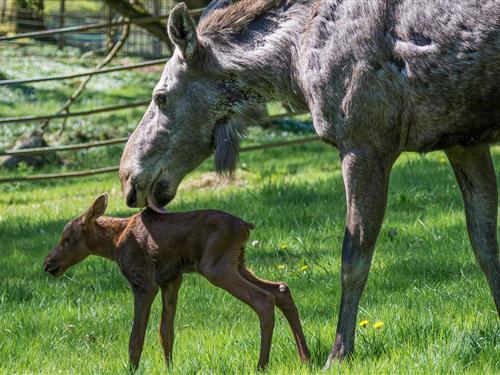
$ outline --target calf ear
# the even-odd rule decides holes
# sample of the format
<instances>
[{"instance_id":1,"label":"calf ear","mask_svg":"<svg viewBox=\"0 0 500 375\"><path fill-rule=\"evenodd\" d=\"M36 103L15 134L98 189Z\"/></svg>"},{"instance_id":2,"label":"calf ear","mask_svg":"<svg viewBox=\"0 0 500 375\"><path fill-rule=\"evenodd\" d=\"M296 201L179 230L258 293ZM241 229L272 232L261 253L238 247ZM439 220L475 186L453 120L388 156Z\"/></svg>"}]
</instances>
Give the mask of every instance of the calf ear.
<instances>
[{"instance_id":1,"label":"calf ear","mask_svg":"<svg viewBox=\"0 0 500 375\"><path fill-rule=\"evenodd\" d=\"M84 222L86 226L93 225L97 218L103 215L107 207L108 197L106 193L104 193L96 198L93 203L85 213L83 217Z\"/></svg>"},{"instance_id":2,"label":"calf ear","mask_svg":"<svg viewBox=\"0 0 500 375\"><path fill-rule=\"evenodd\" d=\"M189 10L184 2L180 3L171 11L168 22L168 33L172 41L181 52L184 59L189 60L193 55L198 45L198 41L195 24L188 11Z\"/></svg>"}]
</instances>

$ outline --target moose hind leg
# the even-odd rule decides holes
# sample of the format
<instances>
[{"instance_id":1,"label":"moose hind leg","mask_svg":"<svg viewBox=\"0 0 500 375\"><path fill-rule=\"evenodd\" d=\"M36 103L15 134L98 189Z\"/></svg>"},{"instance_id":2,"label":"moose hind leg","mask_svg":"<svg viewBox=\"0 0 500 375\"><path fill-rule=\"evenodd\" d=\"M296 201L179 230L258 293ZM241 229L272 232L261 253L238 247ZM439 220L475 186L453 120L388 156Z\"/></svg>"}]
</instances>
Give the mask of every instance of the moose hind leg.
<instances>
[{"instance_id":1,"label":"moose hind leg","mask_svg":"<svg viewBox=\"0 0 500 375\"><path fill-rule=\"evenodd\" d=\"M280 309L290 325L296 344L301 361L306 361L310 359L310 355L302 328L298 311L292 297L291 292L286 284L281 282L273 282L262 279L256 276L242 264L239 266L239 272L247 281L273 294L275 298L276 306Z\"/></svg>"},{"instance_id":2,"label":"moose hind leg","mask_svg":"<svg viewBox=\"0 0 500 375\"><path fill-rule=\"evenodd\" d=\"M202 273L211 283L227 291L235 297L248 305L257 313L260 322L261 336L261 346L258 364L258 369L264 369L267 365L269 361L271 344L275 321L274 310L275 299L273 295L265 290L249 282L241 276L237 269L230 264L219 264L211 266L208 270L203 270Z\"/></svg>"},{"instance_id":3,"label":"moose hind leg","mask_svg":"<svg viewBox=\"0 0 500 375\"><path fill-rule=\"evenodd\" d=\"M472 147L457 146L445 152L450 162L463 197L469 238L476 258L486 277L494 299L498 314L500 318L500 266L497 236L497 221L498 197L495 173L488 145L479 145Z\"/></svg>"}]
</instances>

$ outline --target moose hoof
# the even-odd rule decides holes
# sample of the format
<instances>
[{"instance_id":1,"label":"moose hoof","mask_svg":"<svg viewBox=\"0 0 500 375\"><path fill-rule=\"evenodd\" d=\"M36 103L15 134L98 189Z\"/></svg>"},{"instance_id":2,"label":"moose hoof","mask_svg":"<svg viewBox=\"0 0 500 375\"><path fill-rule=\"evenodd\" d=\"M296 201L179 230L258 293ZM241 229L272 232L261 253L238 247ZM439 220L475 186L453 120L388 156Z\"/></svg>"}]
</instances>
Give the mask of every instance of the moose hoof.
<instances>
[{"instance_id":1,"label":"moose hoof","mask_svg":"<svg viewBox=\"0 0 500 375\"><path fill-rule=\"evenodd\" d=\"M345 359L348 359L352 354L352 350L348 351L344 350L344 349L340 344L338 347L336 344L330 353L324 366L322 370L323 372L327 371L331 367L333 363L338 361L339 362Z\"/></svg>"}]
</instances>

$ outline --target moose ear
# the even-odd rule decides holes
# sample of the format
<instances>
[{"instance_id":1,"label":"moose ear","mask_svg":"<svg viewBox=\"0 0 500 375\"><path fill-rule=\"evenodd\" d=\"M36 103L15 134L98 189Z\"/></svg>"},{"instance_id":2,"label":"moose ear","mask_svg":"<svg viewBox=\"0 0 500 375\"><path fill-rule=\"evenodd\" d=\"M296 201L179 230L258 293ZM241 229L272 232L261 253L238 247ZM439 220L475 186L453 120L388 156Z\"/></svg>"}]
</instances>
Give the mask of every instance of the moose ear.
<instances>
[{"instance_id":1,"label":"moose ear","mask_svg":"<svg viewBox=\"0 0 500 375\"><path fill-rule=\"evenodd\" d=\"M168 22L168 33L172 41L179 49L186 60L190 59L193 55L198 45L198 41L197 37L196 28L193 20L189 14L188 9L185 3L181 2L171 11Z\"/></svg>"},{"instance_id":2,"label":"moose ear","mask_svg":"<svg viewBox=\"0 0 500 375\"><path fill-rule=\"evenodd\" d=\"M86 226L91 225L95 222L97 218L103 215L107 207L108 199L108 195L105 193L96 198L93 203L85 213L83 219Z\"/></svg>"}]
</instances>

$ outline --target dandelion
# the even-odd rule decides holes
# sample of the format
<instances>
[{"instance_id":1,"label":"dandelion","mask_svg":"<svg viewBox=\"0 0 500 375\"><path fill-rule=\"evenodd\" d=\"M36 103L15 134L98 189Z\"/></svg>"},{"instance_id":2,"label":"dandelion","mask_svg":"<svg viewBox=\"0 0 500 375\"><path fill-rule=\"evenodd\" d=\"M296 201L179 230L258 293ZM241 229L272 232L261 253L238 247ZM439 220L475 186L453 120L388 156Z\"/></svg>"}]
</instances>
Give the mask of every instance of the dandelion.
<instances>
[{"instance_id":1,"label":"dandelion","mask_svg":"<svg viewBox=\"0 0 500 375\"><path fill-rule=\"evenodd\" d=\"M381 321L378 321L374 323L373 326L374 329L379 329L385 324Z\"/></svg>"},{"instance_id":2,"label":"dandelion","mask_svg":"<svg viewBox=\"0 0 500 375\"><path fill-rule=\"evenodd\" d=\"M359 322L359 326L363 328L365 328L369 323L369 321L367 320L362 320Z\"/></svg>"},{"instance_id":3,"label":"dandelion","mask_svg":"<svg viewBox=\"0 0 500 375\"><path fill-rule=\"evenodd\" d=\"M440 156L439 161L439 162L441 165L445 165L447 163L447 159L443 156Z\"/></svg>"},{"instance_id":4,"label":"dandelion","mask_svg":"<svg viewBox=\"0 0 500 375\"><path fill-rule=\"evenodd\" d=\"M279 247L280 250L287 250L288 248L288 244L286 243L281 243Z\"/></svg>"},{"instance_id":5,"label":"dandelion","mask_svg":"<svg viewBox=\"0 0 500 375\"><path fill-rule=\"evenodd\" d=\"M307 265L303 265L302 267L301 265L300 271L303 272L307 271L309 268L309 266Z\"/></svg>"},{"instance_id":6,"label":"dandelion","mask_svg":"<svg viewBox=\"0 0 500 375\"><path fill-rule=\"evenodd\" d=\"M277 268L282 270L286 268L286 266L282 264L281 264L277 266Z\"/></svg>"}]
</instances>

